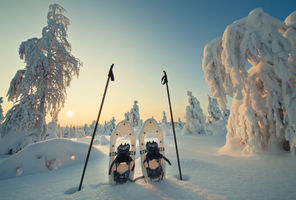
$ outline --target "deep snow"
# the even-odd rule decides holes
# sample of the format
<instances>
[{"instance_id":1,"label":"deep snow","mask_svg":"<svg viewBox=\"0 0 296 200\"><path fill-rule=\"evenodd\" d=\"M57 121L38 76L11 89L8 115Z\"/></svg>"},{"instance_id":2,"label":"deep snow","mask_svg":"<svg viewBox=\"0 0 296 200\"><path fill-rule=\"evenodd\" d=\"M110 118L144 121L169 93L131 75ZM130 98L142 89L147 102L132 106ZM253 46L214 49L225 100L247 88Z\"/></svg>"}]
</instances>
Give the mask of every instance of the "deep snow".
<instances>
[{"instance_id":1,"label":"deep snow","mask_svg":"<svg viewBox=\"0 0 296 200\"><path fill-rule=\"evenodd\" d=\"M76 192L81 176L84 159L76 157L76 161L69 165L61 165L57 170L44 170L40 173L25 174L25 168L22 174L15 178L4 179L3 171L5 162L29 157L38 148L33 145L8 158L2 157L0 163L0 179L0 199L94 199L188 199L296 199L296 175L295 171L296 161L289 153L281 152L277 154L264 153L247 156L234 157L218 154L218 149L225 144L225 129L218 125L210 130L215 133L207 136L193 135L182 135L178 133L178 144L184 181L178 181L178 171L174 146L173 137L167 135L165 139L167 157L172 161L173 166L167 166L167 179L161 182L145 183L142 179L136 183L130 183L112 186L108 184L108 155L109 151L108 138L104 136L104 143L96 142L92 151L93 159L89 162L85 177L82 191ZM90 138L86 137L75 140L50 140L51 145L45 142L43 146L50 146L44 154L57 156L63 162L69 158L64 148L73 150L74 154L86 154ZM135 178L141 175L139 154L137 156ZM36 167L37 162L31 161L31 166ZM57 144L63 142L63 148ZM61 152L57 155L53 152ZM15 167L12 163L9 167Z\"/></svg>"}]
</instances>

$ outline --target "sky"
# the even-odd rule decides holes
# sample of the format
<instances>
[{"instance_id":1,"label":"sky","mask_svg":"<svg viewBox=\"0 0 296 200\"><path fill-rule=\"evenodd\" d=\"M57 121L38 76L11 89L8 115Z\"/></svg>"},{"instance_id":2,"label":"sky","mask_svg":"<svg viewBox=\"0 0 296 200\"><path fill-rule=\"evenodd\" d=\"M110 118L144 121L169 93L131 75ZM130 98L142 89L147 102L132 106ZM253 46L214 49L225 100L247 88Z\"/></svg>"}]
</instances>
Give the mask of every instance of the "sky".
<instances>
[{"instance_id":1,"label":"sky","mask_svg":"<svg viewBox=\"0 0 296 200\"><path fill-rule=\"evenodd\" d=\"M78 78L74 76L71 85L67 90L67 98L64 106L59 115L59 122L62 126L90 124L94 120L96 120L105 86L110 65L114 63L115 82L110 82L100 121L101 124L114 116L117 122L124 120L124 114L132 108L134 100L138 101L141 119L145 120L151 117L161 120L163 111L169 116L169 109L166 88L160 82L164 69L167 73L175 122L180 118L184 120L185 110L188 103L187 94L188 89L200 101L202 109L206 111L209 88L205 81L202 67L203 49L206 44L217 37L221 37L227 25L248 15L251 10L260 7L268 14L282 21L291 13L296 10L296 1L290 0L250 0L246 1L236 0L206 0L202 1L180 0L85 0L81 1L75 0L25 0L0 0L0 27L1 32L0 43L0 97L4 97L2 106L5 114L13 105L6 97L10 82L17 70L24 68L26 64L19 58L18 51L19 45L24 41L34 37L41 37L42 28L46 26L48 8L50 4L57 3L64 7L67 12L63 14L71 20L68 32L68 40L72 46L72 54L84 63Z\"/></svg>"}]
</instances>

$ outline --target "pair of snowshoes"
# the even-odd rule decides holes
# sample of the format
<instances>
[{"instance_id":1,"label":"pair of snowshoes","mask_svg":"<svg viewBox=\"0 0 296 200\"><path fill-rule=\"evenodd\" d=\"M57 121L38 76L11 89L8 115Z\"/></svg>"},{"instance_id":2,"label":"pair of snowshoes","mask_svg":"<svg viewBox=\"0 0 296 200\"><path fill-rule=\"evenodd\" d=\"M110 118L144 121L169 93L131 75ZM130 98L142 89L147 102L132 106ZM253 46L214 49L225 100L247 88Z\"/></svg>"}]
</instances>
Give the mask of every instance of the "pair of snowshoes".
<instances>
[{"instance_id":1,"label":"pair of snowshoes","mask_svg":"<svg viewBox=\"0 0 296 200\"><path fill-rule=\"evenodd\" d=\"M129 122L125 121L120 122L112 133L110 141L109 178L109 184L120 184L125 183L129 181L134 182L139 179L144 178L146 182L153 181L162 181L165 177L165 161L171 165L170 161L165 157L165 153L163 135L161 130L157 123L154 119L149 119L145 121L145 122L139 135L139 144L140 148L141 164L143 176L138 178L134 179L135 164L136 146L136 136L132 127ZM125 143L121 143L116 149L116 142L118 138L123 136L128 137L131 144ZM146 137L148 135L157 141L149 141L145 142L145 138L148 140L150 139Z\"/></svg>"}]
</instances>

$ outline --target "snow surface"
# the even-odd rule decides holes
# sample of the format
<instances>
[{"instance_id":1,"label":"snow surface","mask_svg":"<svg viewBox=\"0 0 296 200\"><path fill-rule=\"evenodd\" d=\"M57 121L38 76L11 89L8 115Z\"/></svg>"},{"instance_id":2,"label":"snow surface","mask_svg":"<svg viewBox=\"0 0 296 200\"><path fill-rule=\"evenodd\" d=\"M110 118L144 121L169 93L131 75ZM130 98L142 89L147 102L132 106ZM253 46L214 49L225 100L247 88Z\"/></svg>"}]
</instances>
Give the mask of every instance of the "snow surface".
<instances>
[{"instance_id":1,"label":"snow surface","mask_svg":"<svg viewBox=\"0 0 296 200\"><path fill-rule=\"evenodd\" d=\"M178 171L173 138L172 136L165 136L166 155L170 160L173 166L167 166L167 179L161 182L145 183L142 179L136 182L113 186L108 184L108 161L109 145L95 145L91 154L92 158L89 162L85 176L82 191L77 191L90 138L86 137L69 140L65 139L55 139L31 145L11 157L0 157L0 199L36 199L40 200L47 199L126 199L130 200L137 199L228 199L295 199L296 193L295 187L296 183L296 175L295 171L296 161L289 153L283 152L276 154L269 153L232 157L217 153L225 143L226 128L224 123L216 123L206 128L215 133L211 135L183 135L177 132L178 145L184 181L178 180ZM44 165L45 157L58 159L63 163L58 169L48 170ZM3 170L11 174L16 173L16 163L22 163L23 173L15 178L7 178ZM141 176L139 155L137 153L135 177ZM70 159L72 153L77 157L74 161ZM42 159L36 159L37 155L42 155ZM104 136L107 141L109 136Z\"/></svg>"},{"instance_id":2,"label":"snow surface","mask_svg":"<svg viewBox=\"0 0 296 200\"><path fill-rule=\"evenodd\" d=\"M22 175L32 174L33 173L50 171L55 170L59 168L83 162L85 159L86 153L88 149L88 145L84 143L80 143L66 139L52 139L46 141L35 143L28 146L19 152L2 161L0 164L0 179L11 178ZM92 153L91 159L95 157L102 157L102 153L95 148Z\"/></svg>"}]
</instances>

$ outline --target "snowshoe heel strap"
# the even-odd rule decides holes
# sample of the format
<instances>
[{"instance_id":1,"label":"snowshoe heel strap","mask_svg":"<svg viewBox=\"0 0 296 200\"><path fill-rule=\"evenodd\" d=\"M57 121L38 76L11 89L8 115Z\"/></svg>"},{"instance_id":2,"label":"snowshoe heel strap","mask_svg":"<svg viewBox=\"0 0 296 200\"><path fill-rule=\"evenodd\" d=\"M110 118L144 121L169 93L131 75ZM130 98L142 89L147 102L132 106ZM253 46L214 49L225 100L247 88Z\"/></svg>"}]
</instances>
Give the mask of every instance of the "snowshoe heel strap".
<instances>
[{"instance_id":1,"label":"snowshoe heel strap","mask_svg":"<svg viewBox=\"0 0 296 200\"><path fill-rule=\"evenodd\" d=\"M160 154L163 159L167 162L168 162L169 165L171 165L171 163L166 157L161 154Z\"/></svg>"}]
</instances>

